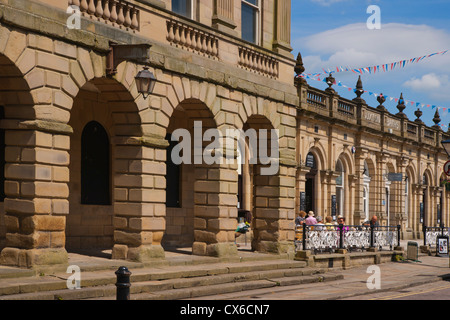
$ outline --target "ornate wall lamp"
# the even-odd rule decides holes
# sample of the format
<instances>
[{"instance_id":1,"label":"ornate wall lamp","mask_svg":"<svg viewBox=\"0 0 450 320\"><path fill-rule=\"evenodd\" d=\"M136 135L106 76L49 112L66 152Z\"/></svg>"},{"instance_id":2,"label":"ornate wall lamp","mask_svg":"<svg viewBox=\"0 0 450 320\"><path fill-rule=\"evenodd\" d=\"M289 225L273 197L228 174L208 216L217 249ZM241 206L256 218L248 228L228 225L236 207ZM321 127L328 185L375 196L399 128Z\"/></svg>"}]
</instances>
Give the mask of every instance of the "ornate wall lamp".
<instances>
[{"instance_id":1,"label":"ornate wall lamp","mask_svg":"<svg viewBox=\"0 0 450 320\"><path fill-rule=\"evenodd\" d=\"M150 53L150 44L124 45L112 44L108 55L106 65L106 72L108 76L114 76L117 72L117 66L124 61L132 61L141 64L148 64ZM138 73L135 78L137 90L145 99L151 94L157 81L153 73L149 71L147 66Z\"/></svg>"}]
</instances>

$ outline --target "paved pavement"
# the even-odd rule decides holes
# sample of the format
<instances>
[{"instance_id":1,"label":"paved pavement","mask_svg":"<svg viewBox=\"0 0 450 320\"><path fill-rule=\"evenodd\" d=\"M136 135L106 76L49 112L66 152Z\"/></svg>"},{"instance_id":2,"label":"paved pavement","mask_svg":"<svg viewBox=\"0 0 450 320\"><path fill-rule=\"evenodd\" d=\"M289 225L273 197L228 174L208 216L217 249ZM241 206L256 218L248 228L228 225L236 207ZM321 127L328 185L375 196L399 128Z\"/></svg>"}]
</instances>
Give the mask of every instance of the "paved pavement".
<instances>
[{"instance_id":1,"label":"paved pavement","mask_svg":"<svg viewBox=\"0 0 450 320\"><path fill-rule=\"evenodd\" d=\"M450 281L450 276L449 257L438 257L434 255L423 254L419 252L418 262L410 261L392 262L376 265L375 268L379 267L379 289L374 286L378 283L374 280L375 272L366 266L352 268L347 270L333 270L328 273L338 273L344 275L344 279L331 282L308 284L304 284L287 288L280 287L250 291L239 294L227 294L208 297L208 299L227 300L325 300L331 300L346 299L363 295L396 290L444 280ZM402 241L402 245L406 251L407 245L407 241ZM368 288L368 279L370 283L371 289Z\"/></svg>"},{"instance_id":2,"label":"paved pavement","mask_svg":"<svg viewBox=\"0 0 450 320\"><path fill-rule=\"evenodd\" d=\"M418 254L420 262L408 261L383 263L375 266L379 273L379 289L368 289L368 278L372 279L375 275L367 266L357 267L348 270L336 269L330 269L328 273L345 275L343 279L329 282L306 284L287 287L275 287L268 289L255 290L237 293L217 295L200 298L197 300L331 300L346 299L376 292L396 290L450 279L449 257L430 256L426 254ZM85 255L69 254L69 264L77 264L87 270L114 270L120 265L124 264L135 270L139 269L145 272L146 267L136 263L120 261L96 257L90 257ZM166 266L160 266L160 268L175 266L181 267L185 270L198 268L198 266L207 263L217 263L216 258L192 256L188 252L167 253L167 260L171 263ZM18 268L0 267L0 279L9 282L7 275L16 272L16 277L29 277L31 271ZM244 260L259 254L242 251L241 256ZM407 242L403 241L402 245L406 250Z\"/></svg>"}]
</instances>

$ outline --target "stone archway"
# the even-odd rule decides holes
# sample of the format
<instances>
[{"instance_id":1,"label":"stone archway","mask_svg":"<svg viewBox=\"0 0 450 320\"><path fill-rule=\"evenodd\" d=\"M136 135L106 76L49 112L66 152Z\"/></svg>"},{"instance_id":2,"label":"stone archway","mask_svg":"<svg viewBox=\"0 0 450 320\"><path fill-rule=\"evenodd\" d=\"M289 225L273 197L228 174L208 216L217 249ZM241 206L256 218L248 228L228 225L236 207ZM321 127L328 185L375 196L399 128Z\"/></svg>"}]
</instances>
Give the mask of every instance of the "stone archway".
<instances>
[{"instance_id":1,"label":"stone archway","mask_svg":"<svg viewBox=\"0 0 450 320\"><path fill-rule=\"evenodd\" d=\"M139 188L134 189L124 181L123 175L129 176L133 173L131 164L135 158L121 144L125 137L142 136L140 118L133 98L126 88L115 80L108 78L95 78L83 85L74 100L69 123L75 133L71 136L70 147L71 162L69 166L70 176L69 188L70 192L69 198L70 212L67 219L66 242L67 249L73 251L95 250L95 254L106 255L100 250L110 250L114 244L123 242L123 232L137 232L127 223L125 228L116 228L129 214L126 209L122 211L115 208L116 204L120 207L122 201L139 200L145 201L139 193ZM91 146L97 150L91 155L87 154L88 146L94 139L101 145ZM91 190L84 180L92 179L94 175L96 180L89 183L95 184L99 187ZM100 155L105 159L99 162L94 159ZM105 131L100 139L96 138L101 131ZM135 175L135 179L139 180L139 176Z\"/></svg>"},{"instance_id":2,"label":"stone archway","mask_svg":"<svg viewBox=\"0 0 450 320\"><path fill-rule=\"evenodd\" d=\"M47 121L43 115L44 110L51 111L44 106L39 104L44 94L40 87L44 85L44 70L34 68L33 50L22 48L24 51L19 50L23 33L13 32L9 35L8 46L4 55L0 53L0 102L5 116L1 123L5 148L4 158L5 162L3 168L5 175L0 183L4 184L5 198L1 206L5 213L0 216L0 245L2 249L0 256L0 264L31 268L48 265L63 264L67 262L64 231L68 211L67 202L68 191L67 184L68 178L65 169L69 161L67 136L72 131L64 124ZM15 47L16 51L7 50Z\"/></svg>"},{"instance_id":3,"label":"stone archway","mask_svg":"<svg viewBox=\"0 0 450 320\"><path fill-rule=\"evenodd\" d=\"M279 161L279 152L278 148L279 138L273 125L267 117L260 115L250 115L242 128L245 135L245 147L242 174L243 209L250 211L252 215L251 227L253 232L252 250L256 251L274 253L284 253L290 251L289 238L289 219L291 213L293 215L294 192L289 195L285 185L286 181L282 176L283 167L279 166L276 170L272 170L274 162L264 160L265 156L273 160ZM293 177L290 189L294 191L295 181ZM291 226L293 231L293 222Z\"/></svg>"},{"instance_id":4,"label":"stone archway","mask_svg":"<svg viewBox=\"0 0 450 320\"><path fill-rule=\"evenodd\" d=\"M214 178L208 176L208 172L213 173L208 166L204 164L202 155L207 142L203 142L203 136L208 129L217 129L213 114L203 102L197 99L189 98L182 101L175 109L171 115L166 135L169 145L166 151L166 166L167 170L166 179L166 228L163 238L163 247L168 250L184 247L192 247L195 241L201 240L201 234L207 232L207 222L200 212L202 206L212 201L213 194L208 194L201 192L203 183Z\"/></svg>"}]
</instances>

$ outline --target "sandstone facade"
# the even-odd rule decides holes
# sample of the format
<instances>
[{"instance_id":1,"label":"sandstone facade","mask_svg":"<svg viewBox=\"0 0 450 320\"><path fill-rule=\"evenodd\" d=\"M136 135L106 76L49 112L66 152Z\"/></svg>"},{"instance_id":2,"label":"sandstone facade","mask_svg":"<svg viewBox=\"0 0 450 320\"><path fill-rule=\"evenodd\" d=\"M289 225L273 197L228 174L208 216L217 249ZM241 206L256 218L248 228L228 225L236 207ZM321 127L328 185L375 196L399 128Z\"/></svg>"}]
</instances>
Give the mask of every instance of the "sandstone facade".
<instances>
[{"instance_id":1,"label":"sandstone facade","mask_svg":"<svg viewBox=\"0 0 450 320\"><path fill-rule=\"evenodd\" d=\"M242 40L241 0L195 1L190 18L173 12L170 0L52 1L0 0L0 104L3 110L1 128L4 135L4 200L0 207L0 264L29 267L67 263L67 251L88 248L112 248L112 258L145 261L164 257L164 247L191 245L194 254L224 257L238 253L234 240L239 207L252 211L252 245L255 250L274 253L291 252L293 248L295 215L300 209L302 191L314 180L314 210L326 216L331 212L331 200L336 193L337 159L344 170L342 213L353 223L360 223L365 213L362 199L367 199L370 214L378 214L384 224L401 224L406 236L420 237L419 203L426 198L426 224L431 225L437 222L436 204L441 204L442 222L447 223L448 194L439 182L446 157L439 146L446 133L417 124L411 137L413 122L374 110L361 102L345 102L353 111L342 116L343 99L332 93L318 91L304 83L294 83L293 73L295 62L290 45L290 0L264 0L257 10L258 31L255 43ZM201 121L204 129L278 130L279 169L274 176L261 175L262 163L187 164L180 167L180 204L168 207L166 203L168 134L179 128L193 133L195 121ZM84 129L93 122L106 133L109 173L107 203L94 204L83 201L83 150L89 139L82 138ZM151 44L150 55L139 61L126 60L118 64L114 75L107 70L111 44ZM406 203L403 182L390 185L389 220L383 205L386 171L408 174L409 191ZM145 99L137 90L135 76L146 65L158 81L151 95ZM309 151L315 156L317 166L314 176L304 162ZM370 174L369 196L363 196L366 178L361 173L366 166ZM80 28L68 28L69 18L78 18L76 9L80 8ZM399 122L398 128L390 132L385 119ZM369 122L373 117L383 119L380 123ZM311 98L313 91L321 102ZM235 145L232 154L239 153ZM238 205L238 192L242 197Z\"/></svg>"}]
</instances>

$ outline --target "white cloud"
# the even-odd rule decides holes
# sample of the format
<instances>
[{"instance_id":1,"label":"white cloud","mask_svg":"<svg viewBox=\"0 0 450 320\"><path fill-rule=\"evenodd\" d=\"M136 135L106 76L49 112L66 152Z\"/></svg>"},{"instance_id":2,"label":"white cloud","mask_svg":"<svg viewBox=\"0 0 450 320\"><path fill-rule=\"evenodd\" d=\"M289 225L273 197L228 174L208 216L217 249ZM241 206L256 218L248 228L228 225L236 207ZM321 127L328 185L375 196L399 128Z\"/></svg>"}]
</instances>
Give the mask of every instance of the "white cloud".
<instances>
[{"instance_id":1,"label":"white cloud","mask_svg":"<svg viewBox=\"0 0 450 320\"><path fill-rule=\"evenodd\" d=\"M411 88L411 89L420 91L435 90L441 88L443 83L442 80L446 79L446 83L448 83L448 76L439 76L434 73L430 73L430 74L423 75L422 77L418 79L414 77L404 83L404 86Z\"/></svg>"},{"instance_id":2,"label":"white cloud","mask_svg":"<svg viewBox=\"0 0 450 320\"><path fill-rule=\"evenodd\" d=\"M428 73L419 78L414 77L410 79L403 83L403 86L411 89L415 91L427 93L430 97L437 99L446 100L450 100L450 80L448 75L441 75L433 73Z\"/></svg>"},{"instance_id":3,"label":"white cloud","mask_svg":"<svg viewBox=\"0 0 450 320\"><path fill-rule=\"evenodd\" d=\"M381 30L369 30L364 22L348 25L316 34L303 38L293 40L293 47L298 48L303 55L306 69L312 72L319 71L323 68L338 66L362 67L399 61L403 59L408 59L449 49L450 36L448 32L425 25L410 25L394 23L381 24ZM419 68L424 64L433 71L450 72L450 52L443 56L429 58L417 64ZM309 54L315 57L312 61L308 59ZM309 66L305 62L312 62Z\"/></svg>"}]
</instances>

